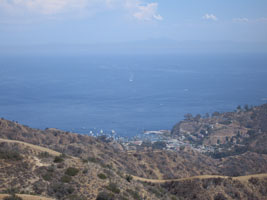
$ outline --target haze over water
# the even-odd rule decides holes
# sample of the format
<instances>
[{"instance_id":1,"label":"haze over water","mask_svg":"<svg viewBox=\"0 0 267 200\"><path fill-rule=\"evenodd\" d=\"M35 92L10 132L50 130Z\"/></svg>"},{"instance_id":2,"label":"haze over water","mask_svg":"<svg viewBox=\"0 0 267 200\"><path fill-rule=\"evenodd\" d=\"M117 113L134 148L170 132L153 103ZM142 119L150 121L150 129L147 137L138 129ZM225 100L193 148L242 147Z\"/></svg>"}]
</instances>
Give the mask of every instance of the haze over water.
<instances>
[{"instance_id":1,"label":"haze over water","mask_svg":"<svg viewBox=\"0 0 267 200\"><path fill-rule=\"evenodd\" d=\"M211 113L215 111L232 111L240 104L258 105L266 102L267 94L267 59L265 55L256 54L228 55L224 54L216 55L195 55L129 56L34 56L10 56L0 57L0 116L8 119L17 121L35 128L43 128L52 127L80 133L98 132L102 129L108 134L114 129L120 136L133 136L146 130L171 129L174 124L183 119L184 114L188 113L197 114Z\"/></svg>"}]
</instances>

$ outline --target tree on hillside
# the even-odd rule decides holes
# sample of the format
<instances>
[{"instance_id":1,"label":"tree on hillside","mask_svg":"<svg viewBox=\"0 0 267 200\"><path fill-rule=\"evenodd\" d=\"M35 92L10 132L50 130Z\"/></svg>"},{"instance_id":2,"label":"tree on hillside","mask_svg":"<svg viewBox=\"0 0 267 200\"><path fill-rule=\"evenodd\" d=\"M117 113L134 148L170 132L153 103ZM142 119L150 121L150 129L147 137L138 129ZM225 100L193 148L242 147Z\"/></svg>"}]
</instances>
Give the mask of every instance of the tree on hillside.
<instances>
[{"instance_id":1,"label":"tree on hillside","mask_svg":"<svg viewBox=\"0 0 267 200\"><path fill-rule=\"evenodd\" d=\"M247 103L244 107L245 111L249 111L249 107Z\"/></svg>"},{"instance_id":2,"label":"tree on hillside","mask_svg":"<svg viewBox=\"0 0 267 200\"><path fill-rule=\"evenodd\" d=\"M199 114L197 114L194 119L194 120L199 121L201 119L201 115Z\"/></svg>"},{"instance_id":3,"label":"tree on hillside","mask_svg":"<svg viewBox=\"0 0 267 200\"><path fill-rule=\"evenodd\" d=\"M188 121L192 120L193 119L193 115L190 113L188 113L184 115L185 120Z\"/></svg>"},{"instance_id":4,"label":"tree on hillside","mask_svg":"<svg viewBox=\"0 0 267 200\"><path fill-rule=\"evenodd\" d=\"M213 111L212 117L216 117L220 115L220 113L216 111L214 113Z\"/></svg>"}]
</instances>

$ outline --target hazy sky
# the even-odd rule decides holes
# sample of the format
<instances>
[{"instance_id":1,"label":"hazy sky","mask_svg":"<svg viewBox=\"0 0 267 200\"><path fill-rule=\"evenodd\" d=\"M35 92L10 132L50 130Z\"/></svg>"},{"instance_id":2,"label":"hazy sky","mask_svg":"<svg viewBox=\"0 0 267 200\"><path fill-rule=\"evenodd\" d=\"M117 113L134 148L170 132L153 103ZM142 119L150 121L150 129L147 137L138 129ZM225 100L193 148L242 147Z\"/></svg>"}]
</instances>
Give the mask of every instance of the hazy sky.
<instances>
[{"instance_id":1,"label":"hazy sky","mask_svg":"<svg viewBox=\"0 0 267 200\"><path fill-rule=\"evenodd\" d=\"M170 39L180 41L223 41L246 42L267 42L267 0L152 0L0 0L0 45L43 44L76 44L107 43L156 39L166 40Z\"/></svg>"}]
</instances>

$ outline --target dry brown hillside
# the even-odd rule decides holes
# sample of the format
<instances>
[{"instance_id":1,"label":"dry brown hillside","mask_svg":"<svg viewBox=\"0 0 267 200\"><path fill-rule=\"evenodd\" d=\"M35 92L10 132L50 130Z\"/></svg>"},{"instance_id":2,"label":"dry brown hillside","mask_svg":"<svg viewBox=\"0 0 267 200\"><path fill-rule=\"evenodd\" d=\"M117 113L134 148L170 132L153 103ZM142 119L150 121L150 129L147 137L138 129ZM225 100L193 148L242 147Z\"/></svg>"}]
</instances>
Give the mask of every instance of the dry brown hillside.
<instances>
[{"instance_id":1,"label":"dry brown hillside","mask_svg":"<svg viewBox=\"0 0 267 200\"><path fill-rule=\"evenodd\" d=\"M266 177L242 181L238 179L229 179L217 180L217 178L210 178L210 180L200 180L196 179L170 182L162 184L140 181L148 179L168 180L186 178L203 175L228 176L233 177L246 175L267 173L267 150L266 133L267 105L243 109L228 113L215 113L213 117L205 118L198 117L188 119L177 124L172 131L174 137L183 135L191 138L189 142L198 144L201 142L209 145L213 145L216 151L212 153L202 153L192 149L180 149L180 151L156 150L142 150L134 152L127 152L118 142L63 131L55 129L38 130L0 118L0 193L17 193L30 194L59 199L96 199L98 195L100 199L204 199L204 194L208 194L207 199L266 199L266 191L263 186L266 185ZM198 134L204 134L204 137L198 137ZM132 176L139 177L132 180ZM218 145L218 136L221 140Z\"/></svg>"},{"instance_id":2,"label":"dry brown hillside","mask_svg":"<svg viewBox=\"0 0 267 200\"><path fill-rule=\"evenodd\" d=\"M100 163L84 161L79 158L66 155L58 155L48 149L35 146L20 142L4 140L0 140L0 192L4 194L11 193L30 194L45 197L51 197L57 199L95 199L100 195L115 199L134 199L138 198L142 200L145 196L148 199L158 199L146 189L142 184L127 178L127 175L119 172L110 167L100 165Z\"/></svg>"},{"instance_id":3,"label":"dry brown hillside","mask_svg":"<svg viewBox=\"0 0 267 200\"><path fill-rule=\"evenodd\" d=\"M213 159L199 153L193 151L181 152L178 155L176 152L166 151L152 151L131 153L117 148L119 144L114 145L113 143L106 143L93 137L71 133L69 133L54 129L40 130L30 128L11 121L1 119L0 122L0 137L2 138L22 141L40 146L47 147L56 151L77 157L82 159L96 162L106 166L111 166L118 170L135 175L144 177L157 178L175 178L206 174L214 174L219 173L215 170L217 165Z\"/></svg>"}]
</instances>

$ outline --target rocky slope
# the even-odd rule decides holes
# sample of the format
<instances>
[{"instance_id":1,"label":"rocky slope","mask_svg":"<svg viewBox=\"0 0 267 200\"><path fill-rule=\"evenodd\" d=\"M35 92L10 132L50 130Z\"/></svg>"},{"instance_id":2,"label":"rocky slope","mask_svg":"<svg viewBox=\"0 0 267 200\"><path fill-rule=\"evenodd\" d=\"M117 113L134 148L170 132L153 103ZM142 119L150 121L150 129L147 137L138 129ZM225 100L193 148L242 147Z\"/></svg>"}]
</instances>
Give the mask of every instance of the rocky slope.
<instances>
[{"instance_id":1,"label":"rocky slope","mask_svg":"<svg viewBox=\"0 0 267 200\"><path fill-rule=\"evenodd\" d=\"M197 145L202 145L211 146L216 149L214 156L221 157L228 157L226 156L241 154L248 151L259 153L266 153L267 137L267 104L260 106L252 107L246 106L242 109L239 105L235 112L230 112L222 113L214 112L211 117L208 115L204 117L197 115L194 117L190 114L185 115L185 120L178 123L173 127L172 134L175 137L182 137L190 143Z\"/></svg>"},{"instance_id":2,"label":"rocky slope","mask_svg":"<svg viewBox=\"0 0 267 200\"><path fill-rule=\"evenodd\" d=\"M210 117L193 116L188 115L186 119L175 125L172 131L172 137L183 137L190 143L194 145L211 145L216 151L208 153L201 153L192 149L182 149L178 152L162 150L152 151L154 150L128 152L118 143L114 141L66 132L55 129L38 130L4 119L0 119L0 193L6 193L12 191L18 193L32 194L59 199L97 199L124 199L205 199L205 193L208 199L267 199L267 193L265 189L267 178L254 178L258 180L247 180L243 181L229 179L217 180L213 178L206 180L193 179L189 181L177 181L165 183L142 183L136 180L132 180L132 175L149 179L173 179L204 175L240 176L245 175L267 173L267 104L263 106L239 108L235 112L223 113L215 113ZM26 143L20 143L15 141L21 141Z\"/></svg>"}]
</instances>

